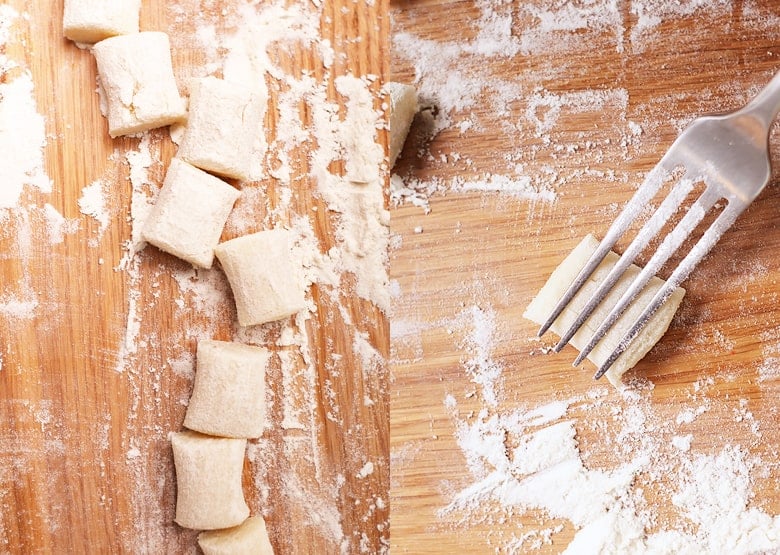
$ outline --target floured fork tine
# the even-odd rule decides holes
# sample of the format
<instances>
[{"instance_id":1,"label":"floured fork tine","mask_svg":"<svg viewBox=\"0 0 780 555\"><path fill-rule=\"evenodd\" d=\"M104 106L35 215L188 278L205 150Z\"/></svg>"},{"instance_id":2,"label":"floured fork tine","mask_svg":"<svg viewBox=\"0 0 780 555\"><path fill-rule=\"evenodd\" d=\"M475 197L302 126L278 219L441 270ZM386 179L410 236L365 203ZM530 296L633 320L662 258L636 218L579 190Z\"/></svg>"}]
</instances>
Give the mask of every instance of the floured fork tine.
<instances>
[{"instance_id":1,"label":"floured fork tine","mask_svg":"<svg viewBox=\"0 0 780 555\"><path fill-rule=\"evenodd\" d=\"M664 264L677 250L701 221L707 213L722 196L715 186L707 186L704 192L691 207L675 227L672 232L667 235L658 249L621 297L575 360L574 365L579 365L617 321L636 296L641 292L653 276L661 269Z\"/></svg>"},{"instance_id":2,"label":"floured fork tine","mask_svg":"<svg viewBox=\"0 0 780 555\"><path fill-rule=\"evenodd\" d=\"M636 258L646 247L651 240L655 237L669 219L678 209L693 188L694 180L685 174L676 182L671 191L646 223L594 293L571 326L564 332L554 349L557 353L567 344L606 296Z\"/></svg>"},{"instance_id":3,"label":"floured fork tine","mask_svg":"<svg viewBox=\"0 0 780 555\"><path fill-rule=\"evenodd\" d=\"M597 379L604 375L646 325L655 313L669 297L678 286L682 283L701 260L712 248L718 241L722 235L734 222L739 215L743 212L747 205L730 198L729 203L723 211L708 229L682 261L659 291L655 294L648 306L642 312L639 317L622 339L616 348L593 376Z\"/></svg>"},{"instance_id":4,"label":"floured fork tine","mask_svg":"<svg viewBox=\"0 0 780 555\"><path fill-rule=\"evenodd\" d=\"M651 201L673 169L670 158L668 154L653 168L637 191L612 224L603 239L570 286L556 305L548 318L537 332L540 337L546 332L576 295L615 244L631 225L647 204Z\"/></svg>"}]
</instances>

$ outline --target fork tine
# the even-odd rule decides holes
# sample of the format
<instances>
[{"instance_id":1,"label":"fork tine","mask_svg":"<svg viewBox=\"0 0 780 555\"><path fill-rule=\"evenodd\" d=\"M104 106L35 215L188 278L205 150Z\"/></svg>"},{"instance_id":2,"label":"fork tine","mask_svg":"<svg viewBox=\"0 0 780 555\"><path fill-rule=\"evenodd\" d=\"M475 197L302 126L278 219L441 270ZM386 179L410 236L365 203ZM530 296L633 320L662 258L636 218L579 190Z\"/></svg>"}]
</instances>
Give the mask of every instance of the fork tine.
<instances>
[{"instance_id":1,"label":"fork tine","mask_svg":"<svg viewBox=\"0 0 780 555\"><path fill-rule=\"evenodd\" d=\"M665 237L661 245L621 297L575 360L574 366L579 365L613 326L633 300L642 290L649 281L680 246L704 217L709 210L721 197L714 187L708 186L704 192L678 223L670 234Z\"/></svg>"},{"instance_id":2,"label":"fork tine","mask_svg":"<svg viewBox=\"0 0 780 555\"><path fill-rule=\"evenodd\" d=\"M671 172L672 168L670 150L648 174L642 184L609 228L604 238L586 263L573 282L556 305L548 318L537 332L540 337L547 331L578 292L618 240L625 232L641 211L653 198Z\"/></svg>"},{"instance_id":3,"label":"fork tine","mask_svg":"<svg viewBox=\"0 0 780 555\"><path fill-rule=\"evenodd\" d=\"M682 283L701 260L712 248L724 233L744 210L747 205L737 202L729 204L686 256L659 291L654 296L651 301L621 340L615 349L594 375L594 379L598 379L604 375L619 357L630 345L634 339L650 320L653 315L668 298L677 287Z\"/></svg>"},{"instance_id":4,"label":"fork tine","mask_svg":"<svg viewBox=\"0 0 780 555\"><path fill-rule=\"evenodd\" d=\"M574 322L562 335L554 349L557 353L567 344L606 296L625 271L645 248L652 238L656 236L668 220L677 210L693 188L694 180L684 175L675 184L670 192L633 240L627 249L593 294Z\"/></svg>"}]
</instances>

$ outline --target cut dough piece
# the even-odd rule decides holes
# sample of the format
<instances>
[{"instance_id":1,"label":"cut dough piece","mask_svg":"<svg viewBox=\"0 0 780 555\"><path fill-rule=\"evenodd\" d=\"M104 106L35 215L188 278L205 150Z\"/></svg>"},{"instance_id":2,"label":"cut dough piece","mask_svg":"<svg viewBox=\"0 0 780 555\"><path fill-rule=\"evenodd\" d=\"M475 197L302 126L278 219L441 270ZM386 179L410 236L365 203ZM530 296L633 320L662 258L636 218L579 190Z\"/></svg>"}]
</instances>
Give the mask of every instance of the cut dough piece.
<instances>
[{"instance_id":1,"label":"cut dough piece","mask_svg":"<svg viewBox=\"0 0 780 555\"><path fill-rule=\"evenodd\" d=\"M65 37L77 43L95 43L111 36L135 33L139 32L139 16L141 0L64 0L63 21L63 29Z\"/></svg>"},{"instance_id":2,"label":"cut dough piece","mask_svg":"<svg viewBox=\"0 0 780 555\"><path fill-rule=\"evenodd\" d=\"M599 243L592 235L588 235L581 242L556 269L525 311L524 317L539 324L545 321L555 305L573 281ZM621 387L621 376L638 362L658 341L666 331L684 296L685 290L678 287L655 314L641 332L605 375L615 387ZM654 277L607 334L597 345L587 358L598 367L608 358L633 323L665 282L658 277ZM579 292L553 324L550 329L559 335L568 329L606 275L619 259L619 255L610 252ZM583 348L609 312L640 271L639 267L632 264L604 300L569 342L578 349Z\"/></svg>"},{"instance_id":3,"label":"cut dough piece","mask_svg":"<svg viewBox=\"0 0 780 555\"><path fill-rule=\"evenodd\" d=\"M175 521L181 526L187 528L205 530L228 528L241 524L249 515L249 509L244 499L242 487L242 472L246 443L246 439L217 438L190 431L172 434L171 438L177 482L177 496Z\"/></svg>"},{"instance_id":4,"label":"cut dough piece","mask_svg":"<svg viewBox=\"0 0 780 555\"><path fill-rule=\"evenodd\" d=\"M141 233L142 238L162 250L202 268L211 268L215 250L229 214L235 202L240 195L239 191L227 183L178 159L172 159L156 202L144 223Z\"/></svg>"},{"instance_id":5,"label":"cut dough piece","mask_svg":"<svg viewBox=\"0 0 780 555\"><path fill-rule=\"evenodd\" d=\"M383 89L389 94L390 100L389 132L389 166L393 167L402 149L415 115L419 109L416 89L410 85L394 82L387 82Z\"/></svg>"},{"instance_id":6,"label":"cut dough piece","mask_svg":"<svg viewBox=\"0 0 780 555\"><path fill-rule=\"evenodd\" d=\"M186 116L186 106L178 91L173 72L168 35L161 32L142 32L108 38L97 43L92 50L96 60L101 83L105 92L107 104L109 135L114 137L136 133L184 120Z\"/></svg>"},{"instance_id":7,"label":"cut dough piece","mask_svg":"<svg viewBox=\"0 0 780 555\"><path fill-rule=\"evenodd\" d=\"M203 532L198 537L198 543L205 555L273 555L274 551L269 539L265 523L262 517L258 515L249 518L240 526L228 529Z\"/></svg>"},{"instance_id":8,"label":"cut dough piece","mask_svg":"<svg viewBox=\"0 0 780 555\"><path fill-rule=\"evenodd\" d=\"M292 233L283 229L276 229L243 236L220 244L216 247L215 252L226 274L232 290L236 304L239 324L243 326L262 324L290 316L305 308L305 286L300 265L295 263L291 254L292 242Z\"/></svg>"},{"instance_id":9,"label":"cut dough piece","mask_svg":"<svg viewBox=\"0 0 780 555\"><path fill-rule=\"evenodd\" d=\"M184 421L184 427L215 436L241 438L256 438L262 436L265 413L265 370L272 354L265 348L224 341L202 340L197 345L197 368L193 390Z\"/></svg>"},{"instance_id":10,"label":"cut dough piece","mask_svg":"<svg viewBox=\"0 0 780 555\"><path fill-rule=\"evenodd\" d=\"M177 155L197 167L223 176L244 180L251 179L252 157L264 155L254 149L263 130L263 120L267 98L262 97L245 86L213 77L194 80L190 88L189 116Z\"/></svg>"}]
</instances>

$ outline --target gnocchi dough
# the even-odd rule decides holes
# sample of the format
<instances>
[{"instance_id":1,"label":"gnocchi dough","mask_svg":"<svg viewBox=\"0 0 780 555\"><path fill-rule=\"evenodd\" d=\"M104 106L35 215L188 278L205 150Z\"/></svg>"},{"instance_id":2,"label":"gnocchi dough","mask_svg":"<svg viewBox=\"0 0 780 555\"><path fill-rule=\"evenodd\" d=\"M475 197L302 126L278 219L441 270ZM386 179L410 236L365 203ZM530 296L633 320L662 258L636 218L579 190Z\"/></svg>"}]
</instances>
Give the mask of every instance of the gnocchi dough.
<instances>
[{"instance_id":1,"label":"gnocchi dough","mask_svg":"<svg viewBox=\"0 0 780 555\"><path fill-rule=\"evenodd\" d=\"M240 195L239 191L224 181L196 168L180 159L172 159L157 199L142 227L141 235L144 240L169 253L202 268L210 268L213 262L214 252L229 214L235 202Z\"/></svg>"},{"instance_id":2,"label":"gnocchi dough","mask_svg":"<svg viewBox=\"0 0 780 555\"><path fill-rule=\"evenodd\" d=\"M270 351L260 347L231 342L204 340L197 345L197 370L195 376L193 392L188 406L184 422L186 428L216 436L240 438L256 438L262 436L265 414L265 371L271 356Z\"/></svg>"},{"instance_id":3,"label":"gnocchi dough","mask_svg":"<svg viewBox=\"0 0 780 555\"><path fill-rule=\"evenodd\" d=\"M198 536L198 543L205 555L273 555L274 552L268 536L265 523L262 517L258 515L249 518L240 526L228 529L203 532Z\"/></svg>"},{"instance_id":4,"label":"gnocchi dough","mask_svg":"<svg viewBox=\"0 0 780 555\"><path fill-rule=\"evenodd\" d=\"M215 252L228 279L235 299L239 324L243 326L257 325L285 318L294 314L305 308L305 285L300 264L296 263L291 253L292 243L292 233L283 229L275 229L247 235L221 243L216 247Z\"/></svg>"},{"instance_id":5,"label":"gnocchi dough","mask_svg":"<svg viewBox=\"0 0 780 555\"><path fill-rule=\"evenodd\" d=\"M178 156L195 166L207 171L227 177L245 180L251 179L252 156L263 156L254 149L263 130L266 98L242 85L213 77L195 79L190 86L189 118L179 147Z\"/></svg>"},{"instance_id":6,"label":"gnocchi dough","mask_svg":"<svg viewBox=\"0 0 780 555\"><path fill-rule=\"evenodd\" d=\"M393 167L402 149L408 134L413 119L419 108L416 89L410 85L394 82L387 82L383 89L388 93L390 100L389 132L389 166Z\"/></svg>"},{"instance_id":7,"label":"gnocchi dough","mask_svg":"<svg viewBox=\"0 0 780 555\"><path fill-rule=\"evenodd\" d=\"M545 321L555 305L571 284L599 243L592 235L587 235L556 269L525 311L524 317L539 324ZM616 361L605 375L615 387L621 387L621 376L638 362L659 340L667 330L686 292L679 286L655 314L629 347ZM587 357L598 367L608 358L630 327L664 283L662 279L654 276L645 288L611 329ZM550 329L559 335L566 331L619 258L616 253L610 252L579 292L553 324ZM603 301L570 341L571 345L579 349L585 346L596 329L642 269L632 264Z\"/></svg>"},{"instance_id":8,"label":"gnocchi dough","mask_svg":"<svg viewBox=\"0 0 780 555\"><path fill-rule=\"evenodd\" d=\"M141 0L64 0L63 21L63 31L66 38L78 43L95 43L112 36L139 32L139 13L141 4Z\"/></svg>"},{"instance_id":9,"label":"gnocchi dough","mask_svg":"<svg viewBox=\"0 0 780 555\"><path fill-rule=\"evenodd\" d=\"M142 32L108 38L95 44L92 51L96 59L100 80L106 96L109 133L111 137L132 134L182 121L186 118L186 106L178 91L173 73L168 34L160 32Z\"/></svg>"},{"instance_id":10,"label":"gnocchi dough","mask_svg":"<svg viewBox=\"0 0 780 555\"><path fill-rule=\"evenodd\" d=\"M177 482L177 494L175 522L186 528L204 530L228 528L241 524L249 515L249 509L244 499L242 487L242 474L246 440L240 439L212 437L191 431L173 433L171 438Z\"/></svg>"}]
</instances>

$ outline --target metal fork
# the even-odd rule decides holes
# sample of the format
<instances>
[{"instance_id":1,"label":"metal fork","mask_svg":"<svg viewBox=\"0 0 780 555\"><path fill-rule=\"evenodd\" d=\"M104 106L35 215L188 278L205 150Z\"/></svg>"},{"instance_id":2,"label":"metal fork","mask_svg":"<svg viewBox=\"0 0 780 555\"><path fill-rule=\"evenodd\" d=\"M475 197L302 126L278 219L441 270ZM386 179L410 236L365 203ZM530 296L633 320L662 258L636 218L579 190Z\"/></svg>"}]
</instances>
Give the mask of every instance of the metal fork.
<instances>
[{"instance_id":1,"label":"metal fork","mask_svg":"<svg viewBox=\"0 0 780 555\"><path fill-rule=\"evenodd\" d=\"M625 271L679 208L696 183L703 182L706 188L662 242L647 264L621 297L575 360L577 367L612 327L637 295L685 241L710 210L720 201L725 200L726 206L672 273L664 285L654 296L611 354L594 375L595 380L600 378L629 346L659 308L767 184L770 178L769 135L771 124L780 110L780 71L745 108L731 113L699 117L689 124L658 163L647 175L643 183L610 227L604 238L540 329L539 336L545 333L588 279L607 254L659 191L662 185L680 172L680 176L658 208L644 224L617 263L604 279L572 325L562 336L555 348L556 353L563 348L606 296Z\"/></svg>"}]
</instances>

